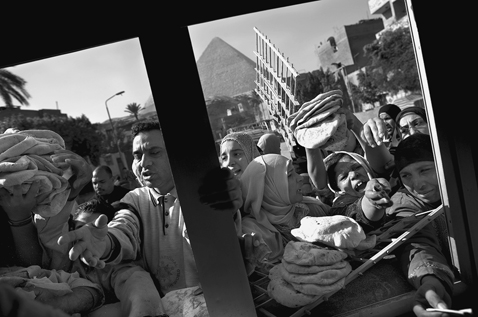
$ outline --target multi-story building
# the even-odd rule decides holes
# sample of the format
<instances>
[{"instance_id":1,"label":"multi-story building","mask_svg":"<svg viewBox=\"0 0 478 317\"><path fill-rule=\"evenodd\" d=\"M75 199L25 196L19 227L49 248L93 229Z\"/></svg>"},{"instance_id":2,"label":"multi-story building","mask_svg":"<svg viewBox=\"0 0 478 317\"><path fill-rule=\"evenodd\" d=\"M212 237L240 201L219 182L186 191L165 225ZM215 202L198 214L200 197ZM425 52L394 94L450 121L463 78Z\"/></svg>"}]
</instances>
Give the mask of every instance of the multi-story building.
<instances>
[{"instance_id":1,"label":"multi-story building","mask_svg":"<svg viewBox=\"0 0 478 317\"><path fill-rule=\"evenodd\" d=\"M371 14L375 15L379 15L383 21L385 29L392 27L392 28L401 25L408 26L408 16L406 10L406 5L404 0L369 0L368 3L369 9ZM381 34L377 33L377 37Z\"/></svg>"},{"instance_id":2,"label":"multi-story building","mask_svg":"<svg viewBox=\"0 0 478 317\"><path fill-rule=\"evenodd\" d=\"M363 47L368 44L372 43L376 38L376 34L384 29L384 22L379 19L362 20L356 24L343 26L336 28L334 34L330 36L316 47L316 53L318 57L320 67L333 71L337 71L344 80L347 88L349 88L349 83L357 84L356 76L359 70L367 65L370 61L364 55ZM358 105L354 105L354 111L362 111Z\"/></svg>"}]
</instances>

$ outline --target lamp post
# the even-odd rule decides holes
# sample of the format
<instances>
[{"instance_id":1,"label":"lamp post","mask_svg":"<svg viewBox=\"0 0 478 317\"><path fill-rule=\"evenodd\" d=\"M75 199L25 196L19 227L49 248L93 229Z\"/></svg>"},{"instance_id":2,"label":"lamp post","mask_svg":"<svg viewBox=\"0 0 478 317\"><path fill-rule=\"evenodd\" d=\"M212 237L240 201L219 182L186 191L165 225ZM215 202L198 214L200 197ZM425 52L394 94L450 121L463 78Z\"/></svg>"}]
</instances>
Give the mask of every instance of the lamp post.
<instances>
[{"instance_id":1,"label":"lamp post","mask_svg":"<svg viewBox=\"0 0 478 317\"><path fill-rule=\"evenodd\" d=\"M118 151L120 158L123 163L123 166L127 168L128 170L127 164L123 155L120 149L119 143L114 126L112 120L110 116L109 110L107 104L108 101L116 96L121 95L125 92L123 91L121 91L106 99L105 104L109 119L112 129L113 137L115 142L117 146Z\"/></svg>"}]
</instances>

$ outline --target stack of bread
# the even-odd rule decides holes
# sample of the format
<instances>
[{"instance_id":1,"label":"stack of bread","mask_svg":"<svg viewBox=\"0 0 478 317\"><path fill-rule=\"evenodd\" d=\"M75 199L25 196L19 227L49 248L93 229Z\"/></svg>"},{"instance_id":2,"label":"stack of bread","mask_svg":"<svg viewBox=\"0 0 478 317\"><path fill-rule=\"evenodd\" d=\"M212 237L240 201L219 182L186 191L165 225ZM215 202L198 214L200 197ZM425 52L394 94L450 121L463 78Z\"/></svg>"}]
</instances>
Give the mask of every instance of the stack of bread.
<instances>
[{"instance_id":1,"label":"stack of bread","mask_svg":"<svg viewBox=\"0 0 478 317\"><path fill-rule=\"evenodd\" d=\"M268 295L280 304L289 307L294 308L304 306L313 303L322 296L339 290L344 287L346 277L352 270L352 266L346 261L347 253L340 251L318 246L308 242L296 241L291 241L285 246L282 262L276 265L270 270L269 274Z\"/></svg>"},{"instance_id":2,"label":"stack of bread","mask_svg":"<svg viewBox=\"0 0 478 317\"><path fill-rule=\"evenodd\" d=\"M316 148L320 147L329 151L337 151L343 149L347 142L349 132L347 126L346 119L346 115L340 110L343 102L342 97L343 94L341 90L333 90L317 96L312 100L305 103L293 114L288 118L288 125L294 136L299 144L306 148Z\"/></svg>"},{"instance_id":3,"label":"stack of bread","mask_svg":"<svg viewBox=\"0 0 478 317\"><path fill-rule=\"evenodd\" d=\"M352 218L341 215L333 215L335 216L317 217L311 217L307 216L301 219L301 224L299 228L293 229L291 230L291 234L301 241L324 244L341 250L351 251L356 250L365 250L373 248L376 244L376 236L372 235L366 236L361 226Z\"/></svg>"},{"instance_id":4,"label":"stack of bread","mask_svg":"<svg viewBox=\"0 0 478 317\"><path fill-rule=\"evenodd\" d=\"M21 185L23 195L27 192L34 181L40 181L40 188L36 198L37 204L32 211L44 217L50 217L56 215L61 209L66 202L70 191L69 189L67 176L64 170L55 164L52 159L51 155L65 149L65 143L61 136L54 132L49 130L26 130L22 131L16 131L9 133L0 134L0 188L3 188L12 194L16 185Z\"/></svg>"}]
</instances>

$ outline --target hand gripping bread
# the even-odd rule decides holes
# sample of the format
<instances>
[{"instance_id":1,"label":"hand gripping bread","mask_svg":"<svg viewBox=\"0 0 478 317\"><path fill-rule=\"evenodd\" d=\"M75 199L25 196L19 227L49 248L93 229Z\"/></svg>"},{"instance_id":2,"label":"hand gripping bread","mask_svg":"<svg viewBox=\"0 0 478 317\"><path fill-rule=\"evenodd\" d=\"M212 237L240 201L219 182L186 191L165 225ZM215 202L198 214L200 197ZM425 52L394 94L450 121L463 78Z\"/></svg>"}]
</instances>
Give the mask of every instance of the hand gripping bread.
<instances>
[{"instance_id":1,"label":"hand gripping bread","mask_svg":"<svg viewBox=\"0 0 478 317\"><path fill-rule=\"evenodd\" d=\"M303 242L291 241L285 246L283 258L285 261L299 265L331 265L338 262L343 260L347 257L347 253L337 250L330 250L320 247L308 242Z\"/></svg>"}]
</instances>

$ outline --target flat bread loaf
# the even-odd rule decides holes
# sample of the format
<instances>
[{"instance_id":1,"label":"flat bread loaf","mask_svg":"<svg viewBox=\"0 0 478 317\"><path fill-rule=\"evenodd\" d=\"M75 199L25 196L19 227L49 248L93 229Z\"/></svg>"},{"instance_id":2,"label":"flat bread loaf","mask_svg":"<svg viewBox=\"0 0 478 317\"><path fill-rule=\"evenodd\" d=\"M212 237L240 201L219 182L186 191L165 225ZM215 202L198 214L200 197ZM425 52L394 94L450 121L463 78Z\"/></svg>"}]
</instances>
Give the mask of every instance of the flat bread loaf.
<instances>
[{"instance_id":1,"label":"flat bread loaf","mask_svg":"<svg viewBox=\"0 0 478 317\"><path fill-rule=\"evenodd\" d=\"M353 219L349 217L340 215L333 215L335 216L317 217L311 217L307 216L301 219L301 224L299 228L293 229L291 230L291 234L301 241L311 242L318 242L341 249L355 249L366 236L361 226Z\"/></svg>"},{"instance_id":2,"label":"flat bread loaf","mask_svg":"<svg viewBox=\"0 0 478 317\"><path fill-rule=\"evenodd\" d=\"M290 241L285 247L283 257L285 261L299 265L331 265L335 263L339 262L343 260L347 257L347 253L337 250L330 250L320 247L308 242L296 241Z\"/></svg>"},{"instance_id":3,"label":"flat bread loaf","mask_svg":"<svg viewBox=\"0 0 478 317\"><path fill-rule=\"evenodd\" d=\"M340 125L345 122L345 116L339 113L335 113L329 116L316 125L305 128L297 129L294 131L294 135L296 138L299 144L306 148L311 148L311 149L320 147L325 144L332 135L336 132Z\"/></svg>"},{"instance_id":4,"label":"flat bread loaf","mask_svg":"<svg viewBox=\"0 0 478 317\"><path fill-rule=\"evenodd\" d=\"M330 285L327 285L307 284L289 283L295 290L305 295L316 296L320 296L328 294L337 291L341 289L345 286L345 277Z\"/></svg>"},{"instance_id":5,"label":"flat bread loaf","mask_svg":"<svg viewBox=\"0 0 478 317\"><path fill-rule=\"evenodd\" d=\"M282 278L278 277L270 281L267 288L268 295L278 303L284 306L292 308L301 307L312 303L317 300L321 296L309 295L305 294L298 291L293 288L291 284L287 282Z\"/></svg>"},{"instance_id":6,"label":"flat bread loaf","mask_svg":"<svg viewBox=\"0 0 478 317\"><path fill-rule=\"evenodd\" d=\"M290 283L305 284L314 284L324 286L333 284L347 276L352 270L351 265L346 261L346 267L339 269L330 269L320 272L312 274L299 274L288 272L285 267L286 266L280 265L282 278L286 281Z\"/></svg>"},{"instance_id":7,"label":"flat bread loaf","mask_svg":"<svg viewBox=\"0 0 478 317\"><path fill-rule=\"evenodd\" d=\"M282 264L283 266L288 272L298 274L313 274L329 270L337 270L345 268L347 266L348 262L344 260L338 262L331 265L320 265L322 266L314 265L299 265L292 263L290 263L282 259Z\"/></svg>"}]
</instances>

